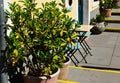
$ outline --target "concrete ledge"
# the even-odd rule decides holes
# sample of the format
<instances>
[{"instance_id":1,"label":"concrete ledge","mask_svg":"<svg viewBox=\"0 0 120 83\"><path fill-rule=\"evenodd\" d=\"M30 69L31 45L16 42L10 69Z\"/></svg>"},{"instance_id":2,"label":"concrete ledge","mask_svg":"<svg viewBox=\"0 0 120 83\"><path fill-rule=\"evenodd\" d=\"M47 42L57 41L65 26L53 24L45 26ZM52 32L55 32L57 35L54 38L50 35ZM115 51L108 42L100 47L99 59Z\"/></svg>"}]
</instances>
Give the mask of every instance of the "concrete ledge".
<instances>
[{"instance_id":1,"label":"concrete ledge","mask_svg":"<svg viewBox=\"0 0 120 83\"><path fill-rule=\"evenodd\" d=\"M120 15L120 14L119 10L118 12L113 11L112 14L113 15Z\"/></svg>"},{"instance_id":2,"label":"concrete ledge","mask_svg":"<svg viewBox=\"0 0 120 83\"><path fill-rule=\"evenodd\" d=\"M105 21L108 22L116 23L120 23L120 19L118 18L105 18Z\"/></svg>"},{"instance_id":3,"label":"concrete ledge","mask_svg":"<svg viewBox=\"0 0 120 83\"><path fill-rule=\"evenodd\" d=\"M105 31L109 31L120 32L120 28L109 28L111 27L107 28L106 27Z\"/></svg>"}]
</instances>

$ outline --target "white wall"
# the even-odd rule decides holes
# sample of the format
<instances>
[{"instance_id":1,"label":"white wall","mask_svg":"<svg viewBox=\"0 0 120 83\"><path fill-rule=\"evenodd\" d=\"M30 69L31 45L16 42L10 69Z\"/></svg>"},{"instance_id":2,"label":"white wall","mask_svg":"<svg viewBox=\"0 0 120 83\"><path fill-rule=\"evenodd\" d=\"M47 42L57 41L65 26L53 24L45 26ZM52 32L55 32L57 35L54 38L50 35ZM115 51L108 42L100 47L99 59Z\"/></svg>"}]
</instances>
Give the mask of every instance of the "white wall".
<instances>
[{"instance_id":1,"label":"white wall","mask_svg":"<svg viewBox=\"0 0 120 83\"><path fill-rule=\"evenodd\" d=\"M10 0L4 0L4 9L9 9L8 2L10 2Z\"/></svg>"}]
</instances>

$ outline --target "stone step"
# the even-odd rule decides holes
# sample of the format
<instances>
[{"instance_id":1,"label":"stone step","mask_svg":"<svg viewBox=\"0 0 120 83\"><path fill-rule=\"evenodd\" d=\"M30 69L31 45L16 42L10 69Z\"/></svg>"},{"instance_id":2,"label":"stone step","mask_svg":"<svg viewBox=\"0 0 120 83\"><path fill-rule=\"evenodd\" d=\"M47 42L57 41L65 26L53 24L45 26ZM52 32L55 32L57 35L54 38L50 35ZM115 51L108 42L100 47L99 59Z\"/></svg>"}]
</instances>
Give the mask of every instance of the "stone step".
<instances>
[{"instance_id":1,"label":"stone step","mask_svg":"<svg viewBox=\"0 0 120 83\"><path fill-rule=\"evenodd\" d=\"M105 21L109 23L120 23L120 16L119 18L107 17L109 18L105 18Z\"/></svg>"},{"instance_id":2,"label":"stone step","mask_svg":"<svg viewBox=\"0 0 120 83\"><path fill-rule=\"evenodd\" d=\"M108 26L107 24L105 31L111 31L120 32L120 8L118 9L112 9L112 16L105 18L105 21L108 22Z\"/></svg>"},{"instance_id":3,"label":"stone step","mask_svg":"<svg viewBox=\"0 0 120 83\"><path fill-rule=\"evenodd\" d=\"M105 31L112 31L119 32L120 30L120 23L108 23L108 25L106 27Z\"/></svg>"},{"instance_id":4,"label":"stone step","mask_svg":"<svg viewBox=\"0 0 120 83\"><path fill-rule=\"evenodd\" d=\"M106 28L109 27L116 28L120 28L120 23L108 23L108 26L107 24Z\"/></svg>"},{"instance_id":5,"label":"stone step","mask_svg":"<svg viewBox=\"0 0 120 83\"><path fill-rule=\"evenodd\" d=\"M120 32L120 28L116 28L108 27L104 30L107 31L118 32Z\"/></svg>"},{"instance_id":6,"label":"stone step","mask_svg":"<svg viewBox=\"0 0 120 83\"><path fill-rule=\"evenodd\" d=\"M120 9L112 9L112 15L120 15Z\"/></svg>"},{"instance_id":7,"label":"stone step","mask_svg":"<svg viewBox=\"0 0 120 83\"><path fill-rule=\"evenodd\" d=\"M120 15L120 11L116 12L118 11L114 11L113 13L112 11L112 15Z\"/></svg>"},{"instance_id":8,"label":"stone step","mask_svg":"<svg viewBox=\"0 0 120 83\"><path fill-rule=\"evenodd\" d=\"M120 15L120 8L115 8L117 9L112 9L112 15Z\"/></svg>"}]
</instances>

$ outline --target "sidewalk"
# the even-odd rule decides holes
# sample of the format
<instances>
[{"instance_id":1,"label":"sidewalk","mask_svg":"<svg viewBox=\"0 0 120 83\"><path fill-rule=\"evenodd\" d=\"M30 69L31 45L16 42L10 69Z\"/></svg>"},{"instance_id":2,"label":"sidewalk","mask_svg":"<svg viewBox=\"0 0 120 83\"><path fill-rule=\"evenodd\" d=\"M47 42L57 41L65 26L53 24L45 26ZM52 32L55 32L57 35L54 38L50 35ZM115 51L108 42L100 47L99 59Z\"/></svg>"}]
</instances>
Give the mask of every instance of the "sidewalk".
<instances>
[{"instance_id":1,"label":"sidewalk","mask_svg":"<svg viewBox=\"0 0 120 83\"><path fill-rule=\"evenodd\" d=\"M89 37L88 43L91 47L92 48L91 53L92 51L93 56L87 56L86 58L88 62L87 64L83 63L80 63L80 67L76 67L71 63L73 62L71 62L69 74L69 77L67 81L63 80L65 81L60 81L60 80L57 82L62 83L120 83L120 33L118 32L103 32L102 34L98 35L91 35L90 39ZM81 67L83 66L89 66L89 68ZM93 67L97 67L97 69L95 68Z\"/></svg>"},{"instance_id":2,"label":"sidewalk","mask_svg":"<svg viewBox=\"0 0 120 83\"><path fill-rule=\"evenodd\" d=\"M88 62L88 64L81 64L84 65L88 65L100 67L115 68L119 68L120 70L120 33L118 32L103 32L102 34L98 35L93 35L90 37L88 42L92 49L92 54L93 54L92 58L91 56L89 56L86 58Z\"/></svg>"},{"instance_id":3,"label":"sidewalk","mask_svg":"<svg viewBox=\"0 0 120 83\"><path fill-rule=\"evenodd\" d=\"M120 23L116 23L116 21L114 19L116 18L120 20L120 11L119 11L120 9L112 9L112 13L115 13L110 17L108 18L111 18L113 20L112 23L108 22L108 26L105 28L110 27L111 27L111 31L112 29L116 29L116 31L118 30L118 32L105 32L101 33L103 34L97 35L92 35L88 42L89 42L89 43L92 48L92 52L94 57L86 57L88 58L88 62L90 62L86 65L89 65L97 67L103 67L117 69L115 68L120 69L120 50L119 52L120 46L120 31L119 33L120 27ZM116 13L118 14L115 14Z\"/></svg>"},{"instance_id":4,"label":"sidewalk","mask_svg":"<svg viewBox=\"0 0 120 83\"><path fill-rule=\"evenodd\" d=\"M113 9L114 14L110 17L109 18L114 21L108 23L108 25L109 26L105 27L109 29L106 31L116 31L114 32L103 32L102 34L96 35L91 35L88 41L88 43L92 49L91 52L93 56L87 56L86 59L88 63L81 63L80 62L79 67L75 67L72 62L71 62L69 74L68 80L60 80L57 82L62 83L120 83L120 31L120 23L116 23L116 19L120 20L120 9ZM80 54L76 53L77 56L80 56L78 55Z\"/></svg>"}]
</instances>

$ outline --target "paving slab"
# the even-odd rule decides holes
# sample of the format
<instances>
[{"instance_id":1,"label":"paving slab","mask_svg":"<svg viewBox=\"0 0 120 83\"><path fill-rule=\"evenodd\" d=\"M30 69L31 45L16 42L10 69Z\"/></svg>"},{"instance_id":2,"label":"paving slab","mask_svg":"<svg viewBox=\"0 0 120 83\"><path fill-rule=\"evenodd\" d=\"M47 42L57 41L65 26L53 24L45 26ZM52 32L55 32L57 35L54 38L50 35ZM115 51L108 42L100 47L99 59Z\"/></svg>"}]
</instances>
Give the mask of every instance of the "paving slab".
<instances>
[{"instance_id":1,"label":"paving slab","mask_svg":"<svg viewBox=\"0 0 120 83\"><path fill-rule=\"evenodd\" d=\"M119 52L120 46L120 33L112 32L103 32L102 34L98 35L91 35L91 36L88 41L87 41L91 48L92 48L91 52L93 56L88 55L86 58L86 59L88 63L86 64L84 61L79 64L81 66L88 66L103 67L108 67L106 68L111 67L120 68L119 64L116 64L116 57L120 56L120 50ZM80 60L82 59L82 58L78 51L77 51L75 55L79 61ZM71 65L74 65L72 62ZM117 60L119 60L118 58ZM114 65L115 63L115 67Z\"/></svg>"},{"instance_id":2,"label":"paving slab","mask_svg":"<svg viewBox=\"0 0 120 83\"><path fill-rule=\"evenodd\" d=\"M113 74L110 70L110 72L104 71L95 70L87 69L71 68L70 67L69 75L69 79L67 80L72 81L78 83L119 83L120 82L120 78L119 80L120 77L120 74L114 73Z\"/></svg>"},{"instance_id":3,"label":"paving slab","mask_svg":"<svg viewBox=\"0 0 120 83\"><path fill-rule=\"evenodd\" d=\"M109 68L116 68L120 69L120 57L112 57L112 60L110 65Z\"/></svg>"},{"instance_id":4,"label":"paving slab","mask_svg":"<svg viewBox=\"0 0 120 83\"><path fill-rule=\"evenodd\" d=\"M119 63L120 61L117 60L120 60L116 57L120 56L120 50L119 52L120 46L120 33L118 32L103 32L102 34L98 35L92 35L88 42L89 42L90 46L92 47L92 51L91 51L93 54L94 55L90 58L88 58L88 61L92 62L93 65L93 63L95 64L99 63L100 64L95 66L100 66L102 65L103 67L103 65L109 67L111 67L120 68Z\"/></svg>"},{"instance_id":5,"label":"paving slab","mask_svg":"<svg viewBox=\"0 0 120 83\"><path fill-rule=\"evenodd\" d=\"M85 63L81 63L78 65L83 66L89 66L102 67L104 66L105 67L109 66L110 62L111 64L111 59L113 55L112 56L113 50L112 48L108 48L98 47L100 48L96 47L92 47L92 51L91 52L93 56L89 56L89 54L86 58L86 59L88 63L87 64Z\"/></svg>"},{"instance_id":6,"label":"paving slab","mask_svg":"<svg viewBox=\"0 0 120 83\"><path fill-rule=\"evenodd\" d=\"M88 41L89 45L92 47L114 47L115 44L118 36L119 34L120 33L112 32L113 33L107 32L103 32L102 34L96 35L91 35L91 36Z\"/></svg>"},{"instance_id":7,"label":"paving slab","mask_svg":"<svg viewBox=\"0 0 120 83\"><path fill-rule=\"evenodd\" d=\"M119 34L116 42L116 46L119 46L120 44L120 32L118 32Z\"/></svg>"},{"instance_id":8,"label":"paving slab","mask_svg":"<svg viewBox=\"0 0 120 83\"><path fill-rule=\"evenodd\" d=\"M117 44L114 50L111 62L110 67L115 68L119 68L120 70L120 45Z\"/></svg>"},{"instance_id":9,"label":"paving slab","mask_svg":"<svg viewBox=\"0 0 120 83\"><path fill-rule=\"evenodd\" d=\"M108 48L102 47L97 48L99 47L92 47L92 51L91 52L93 56L89 56L86 58L88 62L88 64L91 63L89 64L94 64L99 66L100 65L109 65L111 60L113 49L114 48L110 48L106 47Z\"/></svg>"}]
</instances>

